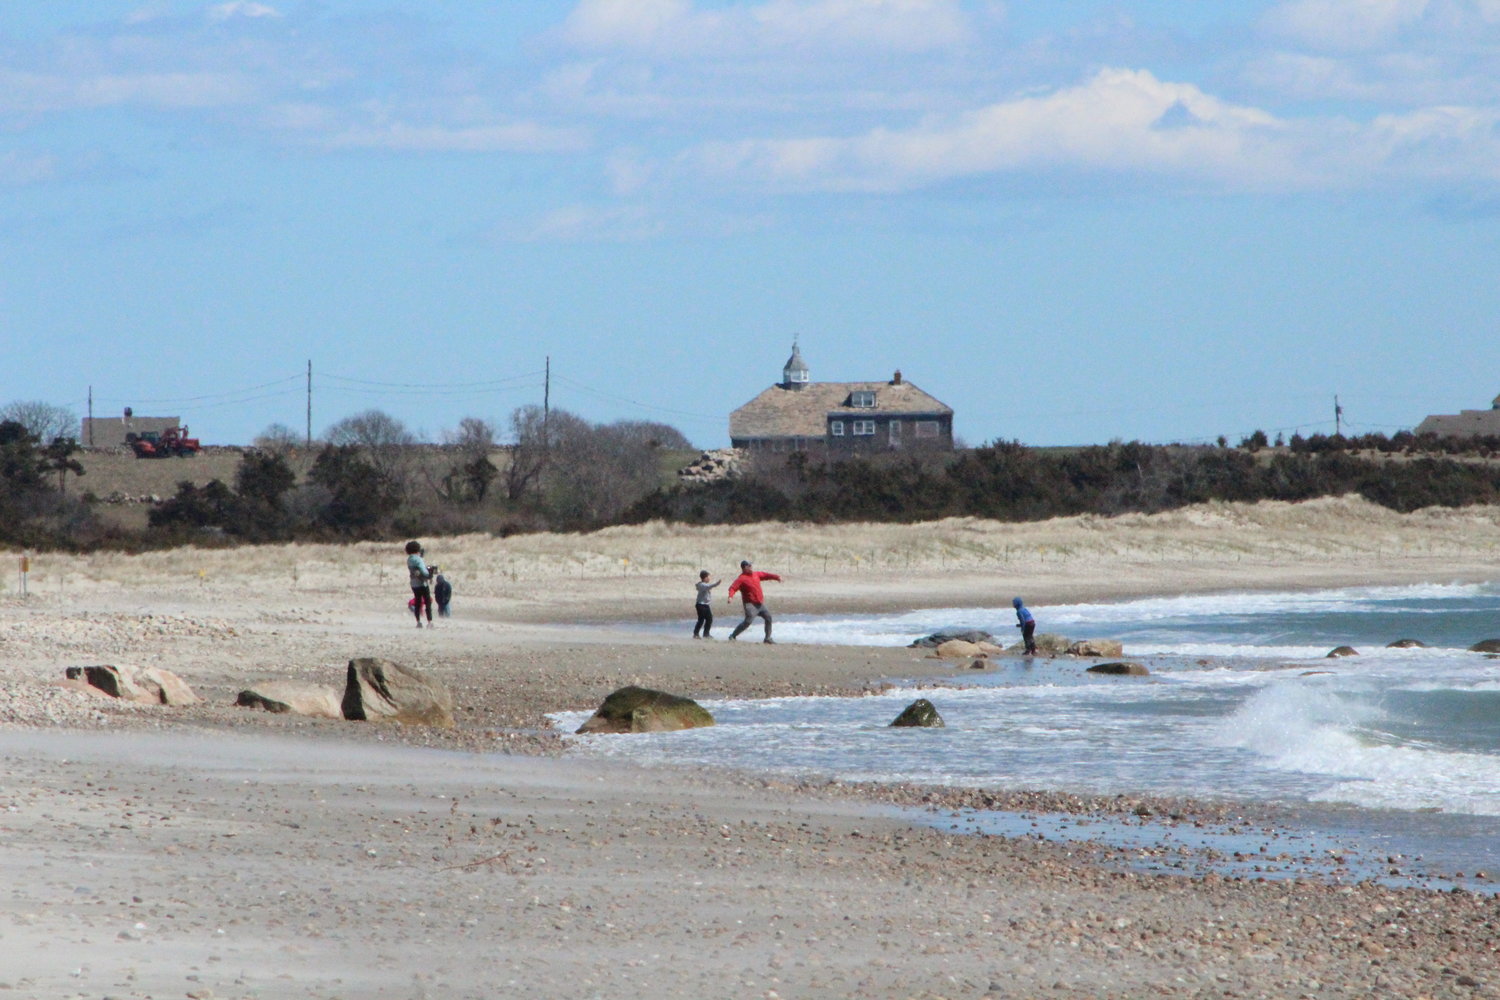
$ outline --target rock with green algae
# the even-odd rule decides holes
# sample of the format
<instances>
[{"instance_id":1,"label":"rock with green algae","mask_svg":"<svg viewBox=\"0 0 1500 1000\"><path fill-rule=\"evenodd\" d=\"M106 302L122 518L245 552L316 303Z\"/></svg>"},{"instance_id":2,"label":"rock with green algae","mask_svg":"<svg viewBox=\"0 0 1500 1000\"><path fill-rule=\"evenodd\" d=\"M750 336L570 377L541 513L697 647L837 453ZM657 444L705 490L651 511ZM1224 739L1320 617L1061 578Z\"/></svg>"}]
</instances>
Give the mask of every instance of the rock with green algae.
<instances>
[{"instance_id":1,"label":"rock with green algae","mask_svg":"<svg viewBox=\"0 0 1500 1000\"><path fill-rule=\"evenodd\" d=\"M1059 655L1066 654L1073 641L1062 635L1050 633L1035 633L1033 639L1039 653L1046 655ZM1019 654L1024 653L1024 642L1018 642L1006 648L1006 652L1013 654Z\"/></svg>"},{"instance_id":2,"label":"rock with green algae","mask_svg":"<svg viewBox=\"0 0 1500 1000\"><path fill-rule=\"evenodd\" d=\"M1115 676L1149 676L1149 670L1143 664L1127 661L1096 664L1087 668L1085 672Z\"/></svg>"},{"instance_id":3,"label":"rock with green algae","mask_svg":"<svg viewBox=\"0 0 1500 1000\"><path fill-rule=\"evenodd\" d=\"M945 723L933 704L928 699L917 699L906 708L889 726L894 727L916 727L939 728L945 727Z\"/></svg>"},{"instance_id":4,"label":"rock with green algae","mask_svg":"<svg viewBox=\"0 0 1500 1000\"><path fill-rule=\"evenodd\" d=\"M613 734L667 732L715 725L713 715L693 700L659 691L628 685L610 694L595 713L576 732L580 734Z\"/></svg>"}]
</instances>

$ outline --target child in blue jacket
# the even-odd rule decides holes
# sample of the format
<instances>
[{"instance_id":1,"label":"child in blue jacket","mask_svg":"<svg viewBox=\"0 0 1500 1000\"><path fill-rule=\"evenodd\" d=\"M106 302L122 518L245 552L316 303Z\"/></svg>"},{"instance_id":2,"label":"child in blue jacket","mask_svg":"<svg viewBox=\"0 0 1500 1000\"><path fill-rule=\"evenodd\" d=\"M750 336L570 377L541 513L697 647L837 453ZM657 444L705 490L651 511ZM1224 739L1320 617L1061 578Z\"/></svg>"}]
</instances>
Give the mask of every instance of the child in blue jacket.
<instances>
[{"instance_id":1,"label":"child in blue jacket","mask_svg":"<svg viewBox=\"0 0 1500 1000\"><path fill-rule=\"evenodd\" d=\"M1016 627L1022 629L1022 636L1025 648L1025 655L1035 655L1037 651L1034 636L1036 624L1033 614L1024 604L1022 598L1014 597L1012 603L1018 619Z\"/></svg>"}]
</instances>

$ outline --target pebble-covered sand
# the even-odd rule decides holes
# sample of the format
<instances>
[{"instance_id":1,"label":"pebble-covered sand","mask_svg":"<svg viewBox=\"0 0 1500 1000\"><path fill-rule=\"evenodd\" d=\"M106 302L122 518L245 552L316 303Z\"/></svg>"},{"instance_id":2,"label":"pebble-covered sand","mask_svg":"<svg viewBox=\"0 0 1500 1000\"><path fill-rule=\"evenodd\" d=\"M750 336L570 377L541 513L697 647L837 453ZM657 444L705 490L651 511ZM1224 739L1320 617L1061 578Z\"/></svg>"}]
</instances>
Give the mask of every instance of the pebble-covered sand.
<instances>
[{"instance_id":1,"label":"pebble-covered sand","mask_svg":"<svg viewBox=\"0 0 1500 1000\"><path fill-rule=\"evenodd\" d=\"M265 553L185 550L166 558L41 557L30 597L0 596L0 997L236 998L723 997L1468 997L1500 995L1500 904L1494 896L1292 878L1146 875L1124 851L1036 838L958 835L933 820L967 806L1164 822L1272 823L1233 804L912 787L858 787L626 766L573 757L545 714L594 707L612 689L631 682L702 698L875 691L889 678L953 671L917 650L693 642L657 636L607 624L676 615L677 568L581 589L574 578L498 574L491 595L465 594L461 615L420 631L400 612L402 579L374 567L384 550L291 552L298 586L264 586ZM268 677L341 685L352 656L383 656L437 675L455 693L457 728L449 731L301 718L232 707L241 686ZM1213 586L1222 549L1195 555L1203 518L1121 527L1077 526L1080 537L1122 532L1089 550L1103 593ZM1369 512L1360 508L1313 539L1301 529L1280 573L1274 545L1257 552L1253 584L1312 580L1290 561L1318 548L1317 582L1374 582L1438 574L1444 555L1392 559L1370 548ZM801 583L792 572L771 599L806 610L909 605L924 579L981 602L994 582L977 566L897 573L883 587L860 568ZM94 662L163 667L180 674L205 701L185 708L132 706L58 686L64 667ZM1052 566L1020 579L1027 593L1085 592L1084 568ZM1132 574L1130 531L1169 536L1175 555ZM308 586L320 565L337 565L345 584ZM617 534L578 545L624 544L643 552L645 541Z\"/></svg>"}]
</instances>

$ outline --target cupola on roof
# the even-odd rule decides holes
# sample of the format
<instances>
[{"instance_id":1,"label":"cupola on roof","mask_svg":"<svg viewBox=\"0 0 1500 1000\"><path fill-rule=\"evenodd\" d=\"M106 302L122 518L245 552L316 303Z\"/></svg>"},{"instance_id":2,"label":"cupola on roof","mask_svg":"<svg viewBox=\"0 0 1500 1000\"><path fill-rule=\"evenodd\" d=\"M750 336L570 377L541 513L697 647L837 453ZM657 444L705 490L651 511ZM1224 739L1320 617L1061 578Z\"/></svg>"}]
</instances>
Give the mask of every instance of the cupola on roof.
<instances>
[{"instance_id":1,"label":"cupola on roof","mask_svg":"<svg viewBox=\"0 0 1500 1000\"><path fill-rule=\"evenodd\" d=\"M801 357L797 342L794 340L792 352L783 369L783 384L788 387L806 385L810 380L810 375L808 367Z\"/></svg>"}]
</instances>

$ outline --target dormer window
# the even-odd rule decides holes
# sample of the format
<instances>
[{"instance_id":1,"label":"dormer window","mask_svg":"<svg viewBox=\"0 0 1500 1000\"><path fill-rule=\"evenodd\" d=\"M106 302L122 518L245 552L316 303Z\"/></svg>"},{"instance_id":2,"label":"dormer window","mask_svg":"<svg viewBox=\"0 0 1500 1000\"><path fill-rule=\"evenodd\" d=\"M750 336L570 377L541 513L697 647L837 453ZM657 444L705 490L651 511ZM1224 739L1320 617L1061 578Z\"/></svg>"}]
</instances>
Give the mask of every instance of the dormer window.
<instances>
[{"instance_id":1,"label":"dormer window","mask_svg":"<svg viewBox=\"0 0 1500 1000\"><path fill-rule=\"evenodd\" d=\"M873 408L876 404L876 395L875 391L861 390L851 392L849 406L856 408Z\"/></svg>"}]
</instances>

